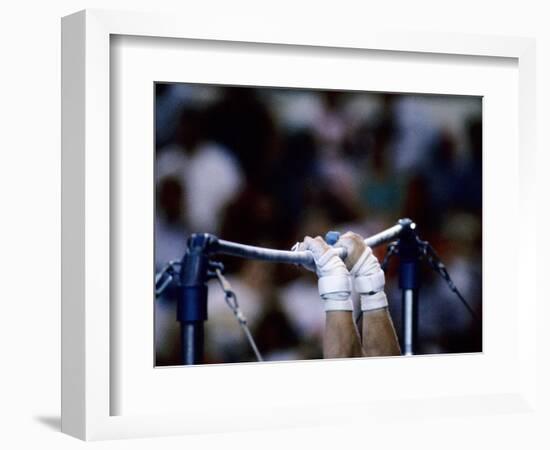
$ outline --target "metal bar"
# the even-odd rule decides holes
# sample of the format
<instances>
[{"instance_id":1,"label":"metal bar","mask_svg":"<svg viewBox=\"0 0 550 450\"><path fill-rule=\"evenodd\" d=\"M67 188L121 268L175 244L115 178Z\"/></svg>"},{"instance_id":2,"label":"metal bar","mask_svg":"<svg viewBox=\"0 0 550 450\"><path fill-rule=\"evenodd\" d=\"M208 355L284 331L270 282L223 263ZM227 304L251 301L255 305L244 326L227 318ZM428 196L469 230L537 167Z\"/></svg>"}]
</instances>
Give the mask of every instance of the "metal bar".
<instances>
[{"instance_id":1,"label":"metal bar","mask_svg":"<svg viewBox=\"0 0 550 450\"><path fill-rule=\"evenodd\" d=\"M391 241L398 238L403 229L403 225L399 223L383 231L369 237L364 241L368 246L372 248L382 245Z\"/></svg>"},{"instance_id":2,"label":"metal bar","mask_svg":"<svg viewBox=\"0 0 550 450\"><path fill-rule=\"evenodd\" d=\"M181 323L181 352L182 364L186 365L201 364L204 360L204 322L195 322Z\"/></svg>"},{"instance_id":3,"label":"metal bar","mask_svg":"<svg viewBox=\"0 0 550 450\"><path fill-rule=\"evenodd\" d=\"M417 291L412 289L404 289L403 293L403 351L404 355L413 355L415 351L416 338L417 332L416 333L417 321Z\"/></svg>"},{"instance_id":4,"label":"metal bar","mask_svg":"<svg viewBox=\"0 0 550 450\"><path fill-rule=\"evenodd\" d=\"M297 252L293 251L277 250L232 242L219 239L213 246L212 253L231 255L244 258L283 263L300 264L304 265L313 264L313 258L311 252L307 251L301 251ZM403 227L400 223L390 228L365 239L365 243L371 247L375 247L391 241L397 238L401 232ZM342 248L337 249L341 258L345 258L347 252Z\"/></svg>"}]
</instances>

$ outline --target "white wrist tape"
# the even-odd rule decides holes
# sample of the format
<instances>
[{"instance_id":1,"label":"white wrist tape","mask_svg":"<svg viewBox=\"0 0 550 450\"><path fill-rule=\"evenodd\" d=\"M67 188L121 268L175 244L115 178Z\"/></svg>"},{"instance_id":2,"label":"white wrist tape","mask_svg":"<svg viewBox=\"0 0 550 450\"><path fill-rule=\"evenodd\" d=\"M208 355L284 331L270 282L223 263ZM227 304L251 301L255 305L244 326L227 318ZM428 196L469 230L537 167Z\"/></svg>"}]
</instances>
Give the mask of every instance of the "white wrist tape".
<instances>
[{"instance_id":1,"label":"white wrist tape","mask_svg":"<svg viewBox=\"0 0 550 450\"><path fill-rule=\"evenodd\" d=\"M361 303L361 310L364 312L382 308L387 307L388 303L387 298L385 292L381 291L371 295L360 295Z\"/></svg>"},{"instance_id":2,"label":"white wrist tape","mask_svg":"<svg viewBox=\"0 0 550 450\"><path fill-rule=\"evenodd\" d=\"M383 290L385 283L385 277L384 273L381 269L371 275L363 276L358 276L354 279L354 283L355 291L360 294L367 294L376 293Z\"/></svg>"},{"instance_id":3,"label":"white wrist tape","mask_svg":"<svg viewBox=\"0 0 550 450\"><path fill-rule=\"evenodd\" d=\"M343 275L331 275L318 278L318 288L320 296L327 300L328 297L335 298L339 296L338 294L342 294L341 297L346 298L350 296L351 290L351 277L347 274Z\"/></svg>"},{"instance_id":4,"label":"white wrist tape","mask_svg":"<svg viewBox=\"0 0 550 450\"><path fill-rule=\"evenodd\" d=\"M367 258L372 254L372 250L368 247L367 247L360 256L350 271L351 275L357 275L357 273L361 268Z\"/></svg>"},{"instance_id":5,"label":"white wrist tape","mask_svg":"<svg viewBox=\"0 0 550 450\"><path fill-rule=\"evenodd\" d=\"M331 249L326 250L323 254L316 259L316 266L318 267L322 267L326 265L329 261L330 260L335 257L339 257L337 251L333 248L329 248Z\"/></svg>"},{"instance_id":6,"label":"white wrist tape","mask_svg":"<svg viewBox=\"0 0 550 450\"><path fill-rule=\"evenodd\" d=\"M347 299L343 300L333 300L329 299L324 301L324 308L325 312L334 311L353 311L353 303L352 299L348 297Z\"/></svg>"},{"instance_id":7,"label":"white wrist tape","mask_svg":"<svg viewBox=\"0 0 550 450\"><path fill-rule=\"evenodd\" d=\"M351 276L347 275L339 275L325 276L318 279L318 287L319 293L324 302L325 311L339 310L342 311L353 311L353 304L350 297L351 291Z\"/></svg>"}]
</instances>

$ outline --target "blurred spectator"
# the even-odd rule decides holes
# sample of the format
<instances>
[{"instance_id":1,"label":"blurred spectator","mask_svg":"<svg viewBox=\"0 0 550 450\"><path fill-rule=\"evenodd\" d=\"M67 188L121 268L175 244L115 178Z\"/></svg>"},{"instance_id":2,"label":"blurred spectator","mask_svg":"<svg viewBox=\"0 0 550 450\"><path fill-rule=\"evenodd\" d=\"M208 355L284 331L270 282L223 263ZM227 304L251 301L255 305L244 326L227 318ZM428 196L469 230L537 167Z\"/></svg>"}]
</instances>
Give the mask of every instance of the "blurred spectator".
<instances>
[{"instance_id":1,"label":"blurred spectator","mask_svg":"<svg viewBox=\"0 0 550 450\"><path fill-rule=\"evenodd\" d=\"M444 213L450 209L456 201L457 193L460 189L458 181L456 140L448 130L441 130L441 132L435 136L430 147L430 158L421 171L426 180L432 202L432 207L435 211Z\"/></svg>"},{"instance_id":2,"label":"blurred spectator","mask_svg":"<svg viewBox=\"0 0 550 450\"><path fill-rule=\"evenodd\" d=\"M181 184L179 178L171 177L167 176L159 180L157 187L157 213L155 219L155 266L158 271L167 263L176 260L180 260L185 248L186 233L185 202L185 195Z\"/></svg>"},{"instance_id":3,"label":"blurred spectator","mask_svg":"<svg viewBox=\"0 0 550 450\"><path fill-rule=\"evenodd\" d=\"M403 189L403 177L396 177L391 168L390 156L392 151L391 146L391 137L394 131L394 126L390 117L384 117L379 123L375 125L369 134L371 135L370 150L366 159L365 175L360 184L360 196L366 208L368 217L377 216L381 216L385 218L394 218L399 212L401 208ZM385 112L389 115L389 111Z\"/></svg>"},{"instance_id":4,"label":"blurred spectator","mask_svg":"<svg viewBox=\"0 0 550 450\"><path fill-rule=\"evenodd\" d=\"M181 184L184 188L187 220L191 231L217 233L220 222L220 216L227 203L240 191L243 182L242 173L234 157L230 151L218 143L212 141L206 133L207 127L204 113L199 110L187 108L181 115L179 128L173 143L160 151L157 160L157 178L170 174L179 177Z\"/></svg>"},{"instance_id":5,"label":"blurred spectator","mask_svg":"<svg viewBox=\"0 0 550 450\"><path fill-rule=\"evenodd\" d=\"M457 205L461 208L481 216L482 200L482 125L480 116L475 116L468 119L466 126L467 130L467 137L470 151L464 164L458 170L457 184L459 188L456 193L456 197Z\"/></svg>"},{"instance_id":6,"label":"blurred spectator","mask_svg":"<svg viewBox=\"0 0 550 450\"><path fill-rule=\"evenodd\" d=\"M208 133L212 140L230 149L240 163L248 182L261 185L263 179L269 172L276 157L276 153L278 149L276 131L270 112L257 96L257 90L248 88L233 87L224 89L224 95L221 100L210 107L205 122L208 128Z\"/></svg>"}]
</instances>

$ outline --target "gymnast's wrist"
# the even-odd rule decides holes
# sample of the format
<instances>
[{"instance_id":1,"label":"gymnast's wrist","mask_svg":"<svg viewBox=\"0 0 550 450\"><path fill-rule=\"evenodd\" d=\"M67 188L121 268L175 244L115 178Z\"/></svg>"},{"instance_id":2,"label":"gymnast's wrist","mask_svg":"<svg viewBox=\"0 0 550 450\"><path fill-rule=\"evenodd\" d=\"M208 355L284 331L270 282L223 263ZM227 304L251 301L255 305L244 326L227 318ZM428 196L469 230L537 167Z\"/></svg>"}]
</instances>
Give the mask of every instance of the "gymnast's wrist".
<instances>
[{"instance_id":1,"label":"gymnast's wrist","mask_svg":"<svg viewBox=\"0 0 550 450\"><path fill-rule=\"evenodd\" d=\"M360 297L361 310L363 313L367 313L371 311L380 310L388 307L387 297L384 291L379 291L379 292L367 294L361 294Z\"/></svg>"},{"instance_id":2,"label":"gymnast's wrist","mask_svg":"<svg viewBox=\"0 0 550 450\"><path fill-rule=\"evenodd\" d=\"M325 312L334 311L353 311L353 303L351 297L352 284L350 274L339 274L321 277L318 281L318 288L320 296L323 301Z\"/></svg>"},{"instance_id":3,"label":"gymnast's wrist","mask_svg":"<svg viewBox=\"0 0 550 450\"><path fill-rule=\"evenodd\" d=\"M373 294L384 290L385 284L385 276L384 272L380 269L379 269L373 273L367 275L363 275L359 274L354 276L353 283L355 291L361 295Z\"/></svg>"}]
</instances>

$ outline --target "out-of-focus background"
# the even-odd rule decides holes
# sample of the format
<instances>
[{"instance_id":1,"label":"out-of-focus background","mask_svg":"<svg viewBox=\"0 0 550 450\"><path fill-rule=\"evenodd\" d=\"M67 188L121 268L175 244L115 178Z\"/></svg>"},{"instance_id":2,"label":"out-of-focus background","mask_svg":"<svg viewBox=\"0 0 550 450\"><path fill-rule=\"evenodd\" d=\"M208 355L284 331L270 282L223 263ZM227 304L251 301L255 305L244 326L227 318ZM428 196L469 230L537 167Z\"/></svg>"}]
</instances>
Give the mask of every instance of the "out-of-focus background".
<instances>
[{"instance_id":1,"label":"out-of-focus background","mask_svg":"<svg viewBox=\"0 0 550 450\"><path fill-rule=\"evenodd\" d=\"M468 302L481 315L482 148L481 97L402 94L275 88L229 87L205 85L157 83L156 88L156 172L155 263L157 272L169 261L182 259L187 237L194 232L208 232L228 240L286 250L306 235L323 237L328 230L354 231L366 237L392 225L401 217L409 217L417 223L420 236L431 243L449 269L450 275ZM317 290L315 275L299 267L223 257L223 263L264 359L271 360L322 359L323 308ZM468 312L438 275L424 264L419 307L419 354L481 351L481 324L473 322ZM217 283L209 283L208 319L205 329L205 363L254 361L254 356ZM175 289L169 289L155 302L155 335L156 365L179 365L179 326L176 320ZM401 334L401 298L397 283L397 260L388 266L386 289L396 330ZM381 247L374 251L382 261L386 248Z\"/></svg>"}]
</instances>

